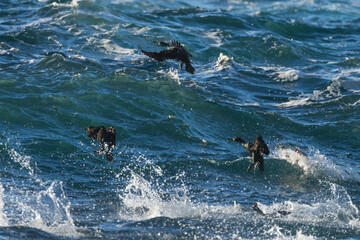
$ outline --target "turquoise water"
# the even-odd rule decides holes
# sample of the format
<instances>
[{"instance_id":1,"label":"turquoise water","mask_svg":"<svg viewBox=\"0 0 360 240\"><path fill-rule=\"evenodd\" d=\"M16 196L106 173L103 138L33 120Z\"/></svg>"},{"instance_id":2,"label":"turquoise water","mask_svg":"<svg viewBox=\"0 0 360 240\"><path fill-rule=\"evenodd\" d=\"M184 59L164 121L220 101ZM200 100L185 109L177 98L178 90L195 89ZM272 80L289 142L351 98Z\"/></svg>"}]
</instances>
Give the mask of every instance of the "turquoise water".
<instances>
[{"instance_id":1,"label":"turquoise water","mask_svg":"<svg viewBox=\"0 0 360 240\"><path fill-rule=\"evenodd\" d=\"M360 162L359 158L360 66L360 3L351 0L245 1L108 1L100 0L16 1L2 0L0 7L0 239L330 239L360 239ZM181 42L192 55L192 63L196 70L194 76L180 69L177 61L159 63L141 54L138 45L149 51L162 50L152 42L173 40ZM236 135L253 142L260 133L272 151L265 159L265 174L245 172L251 160L244 148L228 139ZM100 145L87 137L84 128L91 125L114 126L117 132L117 143L114 153L115 162L108 162L105 157L92 154ZM267 215L262 217L250 208L255 202ZM292 212L285 216L270 216L280 210ZM308 156L303 156L294 151L295 146Z\"/></svg>"}]
</instances>

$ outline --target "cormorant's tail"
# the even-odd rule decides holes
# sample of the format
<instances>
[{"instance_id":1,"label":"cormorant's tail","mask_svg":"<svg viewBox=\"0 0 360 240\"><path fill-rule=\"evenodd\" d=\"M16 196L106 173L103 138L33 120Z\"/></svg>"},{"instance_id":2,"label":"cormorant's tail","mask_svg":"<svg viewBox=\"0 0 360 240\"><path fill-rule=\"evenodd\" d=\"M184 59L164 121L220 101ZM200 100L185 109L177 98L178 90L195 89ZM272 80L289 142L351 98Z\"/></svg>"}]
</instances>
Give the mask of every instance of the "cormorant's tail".
<instances>
[{"instance_id":1,"label":"cormorant's tail","mask_svg":"<svg viewBox=\"0 0 360 240\"><path fill-rule=\"evenodd\" d=\"M192 74L194 74L195 70L191 64L186 64L186 68L185 66L186 71Z\"/></svg>"}]
</instances>

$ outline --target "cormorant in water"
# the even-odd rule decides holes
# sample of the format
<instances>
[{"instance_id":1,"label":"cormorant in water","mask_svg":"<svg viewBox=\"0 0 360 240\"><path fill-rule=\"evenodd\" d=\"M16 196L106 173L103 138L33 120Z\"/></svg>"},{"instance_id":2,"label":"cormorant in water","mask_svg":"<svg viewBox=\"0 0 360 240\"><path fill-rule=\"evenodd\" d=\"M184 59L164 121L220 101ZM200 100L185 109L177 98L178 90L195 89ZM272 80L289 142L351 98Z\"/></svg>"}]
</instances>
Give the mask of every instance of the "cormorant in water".
<instances>
[{"instance_id":1,"label":"cormorant in water","mask_svg":"<svg viewBox=\"0 0 360 240\"><path fill-rule=\"evenodd\" d=\"M91 138L96 140L101 143L100 150L98 151L94 151L94 153L98 155L101 154L105 153L108 160L109 161L113 161L113 157L112 153L116 143L116 133L114 128L110 126L107 130L104 126L98 126L96 127L90 126L84 129L88 130L87 131L87 136Z\"/></svg>"},{"instance_id":2,"label":"cormorant in water","mask_svg":"<svg viewBox=\"0 0 360 240\"><path fill-rule=\"evenodd\" d=\"M254 210L261 215L265 216L265 215L273 217L276 217L277 215L284 216L291 214L291 212L285 211L277 211L277 213L267 214L264 213L257 205L257 203L255 203L252 207L253 211Z\"/></svg>"},{"instance_id":3,"label":"cormorant in water","mask_svg":"<svg viewBox=\"0 0 360 240\"><path fill-rule=\"evenodd\" d=\"M252 157L253 161L248 167L247 172L252 168L255 163L254 172L254 174L258 165L259 165L259 169L260 173L264 173L264 163L263 154L264 154L268 155L270 152L266 144L263 140L261 135L258 135L257 139L255 143L246 143L245 145L245 141L241 138L239 137L235 137L231 140L241 143L244 148L246 148Z\"/></svg>"},{"instance_id":4,"label":"cormorant in water","mask_svg":"<svg viewBox=\"0 0 360 240\"><path fill-rule=\"evenodd\" d=\"M161 46L166 47L167 47L167 50L165 50L158 52L152 52L144 51L139 44L139 48L143 54L156 60L157 61L161 62L165 60L172 59L176 60L180 62L180 70L182 69L182 65L185 64L185 68L188 73L194 74L195 70L191 64L189 57L193 57L192 56L178 41L171 40L172 46L165 42L154 42Z\"/></svg>"}]
</instances>

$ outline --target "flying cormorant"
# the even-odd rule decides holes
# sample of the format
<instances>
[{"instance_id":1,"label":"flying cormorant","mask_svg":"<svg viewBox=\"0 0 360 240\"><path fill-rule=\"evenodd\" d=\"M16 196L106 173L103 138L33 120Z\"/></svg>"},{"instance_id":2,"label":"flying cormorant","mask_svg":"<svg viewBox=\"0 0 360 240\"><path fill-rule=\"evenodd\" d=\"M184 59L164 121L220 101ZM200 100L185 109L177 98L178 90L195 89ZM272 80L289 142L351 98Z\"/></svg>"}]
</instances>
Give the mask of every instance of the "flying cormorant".
<instances>
[{"instance_id":1,"label":"flying cormorant","mask_svg":"<svg viewBox=\"0 0 360 240\"><path fill-rule=\"evenodd\" d=\"M167 50L165 50L158 52L152 52L144 51L139 44L139 48L143 54L156 60L157 61L161 62L165 60L172 59L176 60L180 62L180 70L182 69L182 65L185 64L185 68L188 73L194 74L195 70L191 64L189 57L193 57L192 56L178 41L173 40L171 41L172 45L172 46L165 42L154 42L161 46L166 47L167 47Z\"/></svg>"},{"instance_id":2,"label":"flying cormorant","mask_svg":"<svg viewBox=\"0 0 360 240\"><path fill-rule=\"evenodd\" d=\"M263 154L264 154L268 155L270 152L268 148L261 135L258 135L257 140L253 143L245 143L245 142L242 138L238 137L235 137L231 140L241 143L244 148L246 148L252 157L253 161L248 167L247 172L255 165L254 170L254 174L258 165L259 167L260 174L264 172L264 163Z\"/></svg>"},{"instance_id":3,"label":"flying cormorant","mask_svg":"<svg viewBox=\"0 0 360 240\"><path fill-rule=\"evenodd\" d=\"M113 161L113 157L112 153L116 143L116 133L114 128L110 126L107 130L104 126L98 126L96 127L90 126L84 129L88 130L87 131L87 136L91 138L96 140L101 143L100 150L98 151L94 151L94 153L98 155L101 154L105 153L108 160L109 161Z\"/></svg>"}]
</instances>

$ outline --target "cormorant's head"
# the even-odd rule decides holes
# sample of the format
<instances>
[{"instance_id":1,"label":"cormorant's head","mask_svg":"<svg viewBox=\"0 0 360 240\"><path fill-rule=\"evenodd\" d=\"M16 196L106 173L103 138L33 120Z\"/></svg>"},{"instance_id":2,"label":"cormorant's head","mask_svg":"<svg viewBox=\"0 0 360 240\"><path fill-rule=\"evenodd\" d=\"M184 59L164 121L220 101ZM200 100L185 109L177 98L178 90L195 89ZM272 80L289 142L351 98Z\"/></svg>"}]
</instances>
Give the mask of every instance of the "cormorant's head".
<instances>
[{"instance_id":1,"label":"cormorant's head","mask_svg":"<svg viewBox=\"0 0 360 240\"><path fill-rule=\"evenodd\" d=\"M116 134L115 133L115 129L112 127L110 127L106 130L110 133Z\"/></svg>"},{"instance_id":2,"label":"cormorant's head","mask_svg":"<svg viewBox=\"0 0 360 240\"><path fill-rule=\"evenodd\" d=\"M263 140L262 136L260 135L258 135L257 140L258 141L262 142Z\"/></svg>"},{"instance_id":3,"label":"cormorant's head","mask_svg":"<svg viewBox=\"0 0 360 240\"><path fill-rule=\"evenodd\" d=\"M232 137L232 140L240 143L245 143L245 142L242 138L238 137L234 137L233 139Z\"/></svg>"},{"instance_id":4,"label":"cormorant's head","mask_svg":"<svg viewBox=\"0 0 360 240\"><path fill-rule=\"evenodd\" d=\"M158 42L153 42L161 46L165 47L169 47L171 46L167 43L162 41Z\"/></svg>"}]
</instances>

